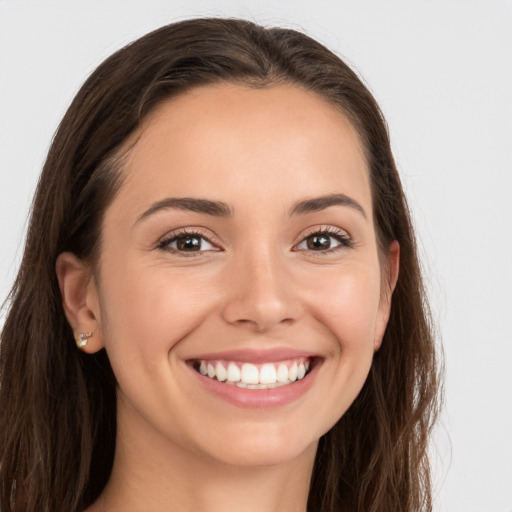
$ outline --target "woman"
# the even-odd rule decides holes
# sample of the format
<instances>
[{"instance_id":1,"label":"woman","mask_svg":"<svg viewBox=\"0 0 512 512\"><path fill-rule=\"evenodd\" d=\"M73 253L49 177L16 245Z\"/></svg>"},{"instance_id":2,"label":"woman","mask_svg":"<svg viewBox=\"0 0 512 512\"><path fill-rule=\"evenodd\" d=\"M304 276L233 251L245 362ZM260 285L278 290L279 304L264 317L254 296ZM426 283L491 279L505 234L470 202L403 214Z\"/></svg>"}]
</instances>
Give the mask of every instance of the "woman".
<instances>
[{"instance_id":1,"label":"woman","mask_svg":"<svg viewBox=\"0 0 512 512\"><path fill-rule=\"evenodd\" d=\"M426 442L437 411L437 373L433 344L409 216L389 144L385 123L374 99L353 72L330 51L303 34L288 29L266 29L242 20L200 19L172 24L147 35L108 58L88 79L69 108L54 139L36 192L25 252L2 335L1 374L2 419L1 442L2 511L142 511L206 510L415 511L432 509Z\"/></svg>"}]
</instances>

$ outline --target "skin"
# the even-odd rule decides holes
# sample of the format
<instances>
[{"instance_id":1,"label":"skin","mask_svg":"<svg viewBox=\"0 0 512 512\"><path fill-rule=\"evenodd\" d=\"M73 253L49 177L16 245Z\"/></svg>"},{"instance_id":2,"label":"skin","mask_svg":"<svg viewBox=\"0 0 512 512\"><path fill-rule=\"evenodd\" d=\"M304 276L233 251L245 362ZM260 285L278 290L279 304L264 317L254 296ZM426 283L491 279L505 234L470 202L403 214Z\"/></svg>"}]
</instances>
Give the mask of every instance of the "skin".
<instances>
[{"instance_id":1,"label":"skin","mask_svg":"<svg viewBox=\"0 0 512 512\"><path fill-rule=\"evenodd\" d=\"M305 511L309 485L318 440L344 414L362 388L388 321L391 294L398 274L398 243L391 244L385 268L380 268L367 166L358 136L346 118L322 98L291 84L259 89L226 84L200 87L163 103L144 123L123 167L124 183L104 215L101 256L96 269L66 252L56 263L66 314L75 332L94 332L85 350L92 353L105 347L118 381L118 440L113 472L106 490L88 511L213 511L228 510ZM281 407L240 408L204 390L186 361L202 353L247 348L262 351L276 347L303 350L316 354L320 363L311 386L301 397ZM163 208L143 215L161 200L179 197L206 199L226 203L233 215L224 217L174 208ZM297 202L342 193L361 206L338 204L310 212L289 214ZM200 252L180 253L172 236L182 227L199 234ZM314 250L307 245L313 233L328 228L327 250Z\"/></svg>"}]
</instances>

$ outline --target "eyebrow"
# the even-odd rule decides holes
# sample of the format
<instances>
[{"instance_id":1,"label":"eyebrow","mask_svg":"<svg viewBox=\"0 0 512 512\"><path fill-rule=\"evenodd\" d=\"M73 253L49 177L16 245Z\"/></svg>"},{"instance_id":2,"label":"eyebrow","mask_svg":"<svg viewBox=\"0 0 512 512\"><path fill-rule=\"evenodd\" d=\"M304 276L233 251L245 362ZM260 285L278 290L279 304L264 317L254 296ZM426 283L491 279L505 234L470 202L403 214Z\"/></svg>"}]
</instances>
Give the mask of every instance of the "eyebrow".
<instances>
[{"instance_id":1,"label":"eyebrow","mask_svg":"<svg viewBox=\"0 0 512 512\"><path fill-rule=\"evenodd\" d=\"M223 202L197 198L180 198L172 197L161 200L155 203L138 217L136 223L159 211L173 208L183 210L206 214L217 217L229 217L233 215L233 211L229 205ZM346 206L356 209L366 220L367 216L361 205L356 201L348 196L338 193L300 201L293 206L290 212L290 216L300 214L305 214L322 210L334 206Z\"/></svg>"},{"instance_id":2,"label":"eyebrow","mask_svg":"<svg viewBox=\"0 0 512 512\"><path fill-rule=\"evenodd\" d=\"M362 206L356 201L350 197L344 194L339 193L319 197L301 201L295 204L291 210L290 215L299 214L305 214L323 210L332 206L347 206L352 208L361 213L364 218L367 219L366 213Z\"/></svg>"},{"instance_id":3,"label":"eyebrow","mask_svg":"<svg viewBox=\"0 0 512 512\"><path fill-rule=\"evenodd\" d=\"M152 206L139 216L136 222L138 222L159 211L172 208L206 214L218 217L227 217L232 216L232 209L224 202L195 198L174 198L173 197L164 199L153 204Z\"/></svg>"}]
</instances>

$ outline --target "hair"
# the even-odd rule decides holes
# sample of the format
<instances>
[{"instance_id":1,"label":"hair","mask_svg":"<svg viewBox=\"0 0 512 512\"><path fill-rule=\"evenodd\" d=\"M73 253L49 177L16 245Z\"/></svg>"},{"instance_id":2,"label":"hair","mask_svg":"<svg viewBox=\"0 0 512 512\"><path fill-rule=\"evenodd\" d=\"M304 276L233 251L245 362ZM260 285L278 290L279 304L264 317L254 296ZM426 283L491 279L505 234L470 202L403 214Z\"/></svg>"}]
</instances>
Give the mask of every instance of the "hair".
<instances>
[{"instance_id":1,"label":"hair","mask_svg":"<svg viewBox=\"0 0 512 512\"><path fill-rule=\"evenodd\" d=\"M357 75L335 54L303 33L286 28L265 28L246 20L207 18L176 22L150 33L114 53L94 71L76 95L55 134L35 193L22 264L8 299L9 309L1 337L0 370L0 509L5 512L82 511L98 497L107 482L112 467L116 436L116 381L104 350L90 356L76 349L73 334L63 312L55 265L58 254L68 250L87 261L95 262L101 249L102 216L121 185L122 150L128 138L161 102L191 88L209 84L229 83L261 88L287 83L315 93L343 112L356 129L365 150L370 177L375 225L381 256L394 239L400 243L400 272L393 296L389 321L380 350L375 354L369 376L356 400L335 426L320 439L308 501L308 511L387 512L415 512L432 510L432 494L427 445L439 408L439 373L433 334L409 212L392 155L386 123L376 101Z\"/></svg>"}]
</instances>

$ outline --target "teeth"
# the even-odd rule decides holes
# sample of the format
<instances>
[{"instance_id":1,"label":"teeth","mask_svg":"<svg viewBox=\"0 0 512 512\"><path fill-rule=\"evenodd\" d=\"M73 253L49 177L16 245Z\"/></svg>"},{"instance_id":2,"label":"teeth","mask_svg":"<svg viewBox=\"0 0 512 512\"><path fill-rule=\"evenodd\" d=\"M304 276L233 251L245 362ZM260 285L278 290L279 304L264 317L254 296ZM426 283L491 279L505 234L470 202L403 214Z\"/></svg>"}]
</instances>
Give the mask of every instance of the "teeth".
<instances>
[{"instance_id":1,"label":"teeth","mask_svg":"<svg viewBox=\"0 0 512 512\"><path fill-rule=\"evenodd\" d=\"M227 372L223 365L219 362L218 362L215 367L215 371L217 379L222 382L226 380L227 378Z\"/></svg>"},{"instance_id":2,"label":"teeth","mask_svg":"<svg viewBox=\"0 0 512 512\"><path fill-rule=\"evenodd\" d=\"M310 360L297 359L279 363L266 363L260 366L249 363L242 363L219 361L200 361L198 369L199 373L210 378L229 384L234 384L240 387L252 389L267 389L289 384L297 380L304 378L308 371L310 366Z\"/></svg>"},{"instance_id":3,"label":"teeth","mask_svg":"<svg viewBox=\"0 0 512 512\"><path fill-rule=\"evenodd\" d=\"M276 387L280 387L286 384L276 384L278 383L271 384L246 384L242 382L239 382L235 384L238 387L240 387L248 389L271 389Z\"/></svg>"},{"instance_id":4,"label":"teeth","mask_svg":"<svg viewBox=\"0 0 512 512\"><path fill-rule=\"evenodd\" d=\"M298 379L302 379L305 376L306 370L303 362L300 362L298 367L297 376Z\"/></svg>"},{"instance_id":5,"label":"teeth","mask_svg":"<svg viewBox=\"0 0 512 512\"><path fill-rule=\"evenodd\" d=\"M246 384L259 384L259 373L258 369L255 365L248 363L242 364L241 373L241 381Z\"/></svg>"},{"instance_id":6,"label":"teeth","mask_svg":"<svg viewBox=\"0 0 512 512\"><path fill-rule=\"evenodd\" d=\"M277 378L275 366L271 364L264 364L260 370L259 381L262 384L272 384L276 383Z\"/></svg>"},{"instance_id":7,"label":"teeth","mask_svg":"<svg viewBox=\"0 0 512 512\"><path fill-rule=\"evenodd\" d=\"M289 370L289 377L288 375L289 380L293 382L293 381L297 380L298 375L297 372L297 365L295 361L292 366Z\"/></svg>"},{"instance_id":8,"label":"teeth","mask_svg":"<svg viewBox=\"0 0 512 512\"><path fill-rule=\"evenodd\" d=\"M235 363L231 362L228 364L227 379L230 382L237 382L241 380L241 375L240 368Z\"/></svg>"},{"instance_id":9,"label":"teeth","mask_svg":"<svg viewBox=\"0 0 512 512\"><path fill-rule=\"evenodd\" d=\"M277 382L283 383L287 383L289 382L288 375L289 377L289 372L287 366L283 363L281 363L278 368L277 373Z\"/></svg>"}]
</instances>

